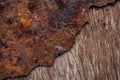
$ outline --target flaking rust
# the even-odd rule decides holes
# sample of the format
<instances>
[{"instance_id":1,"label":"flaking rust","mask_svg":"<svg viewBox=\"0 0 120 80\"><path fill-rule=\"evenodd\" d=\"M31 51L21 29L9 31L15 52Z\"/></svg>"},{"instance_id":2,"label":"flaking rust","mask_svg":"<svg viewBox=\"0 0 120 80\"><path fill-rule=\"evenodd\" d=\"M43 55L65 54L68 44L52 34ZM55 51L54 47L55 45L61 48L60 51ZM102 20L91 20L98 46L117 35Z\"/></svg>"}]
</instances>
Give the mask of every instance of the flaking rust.
<instances>
[{"instance_id":1,"label":"flaking rust","mask_svg":"<svg viewBox=\"0 0 120 80\"><path fill-rule=\"evenodd\" d=\"M70 49L73 45L75 43L75 39L76 35L80 30L83 25L89 20L87 15L88 9L89 11L90 6L94 5L95 6L102 6L115 1L116 0L0 0L0 80L3 79L11 77L22 76L28 75L29 72L35 67L39 65L42 66L51 66L56 57L62 54L66 51L70 50Z\"/></svg>"}]
</instances>

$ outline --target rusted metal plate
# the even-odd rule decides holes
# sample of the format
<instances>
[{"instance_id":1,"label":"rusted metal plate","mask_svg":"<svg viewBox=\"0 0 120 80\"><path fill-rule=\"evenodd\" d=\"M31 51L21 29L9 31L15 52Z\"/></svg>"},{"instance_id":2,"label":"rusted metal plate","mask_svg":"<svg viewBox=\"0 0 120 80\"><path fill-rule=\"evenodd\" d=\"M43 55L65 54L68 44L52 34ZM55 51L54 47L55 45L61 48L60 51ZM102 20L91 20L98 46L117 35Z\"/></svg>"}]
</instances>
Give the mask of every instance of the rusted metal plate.
<instances>
[{"instance_id":1,"label":"rusted metal plate","mask_svg":"<svg viewBox=\"0 0 120 80\"><path fill-rule=\"evenodd\" d=\"M6 78L10 77L23 76L28 75L28 74L34 67L39 65L44 66L50 66L54 63L55 58L67 51L72 47L75 42L75 38L77 33L79 32L81 28L88 20L87 12L89 9L89 7L93 5L98 6L106 5L108 3L114 2L114 0L0 0L0 80Z\"/></svg>"}]
</instances>

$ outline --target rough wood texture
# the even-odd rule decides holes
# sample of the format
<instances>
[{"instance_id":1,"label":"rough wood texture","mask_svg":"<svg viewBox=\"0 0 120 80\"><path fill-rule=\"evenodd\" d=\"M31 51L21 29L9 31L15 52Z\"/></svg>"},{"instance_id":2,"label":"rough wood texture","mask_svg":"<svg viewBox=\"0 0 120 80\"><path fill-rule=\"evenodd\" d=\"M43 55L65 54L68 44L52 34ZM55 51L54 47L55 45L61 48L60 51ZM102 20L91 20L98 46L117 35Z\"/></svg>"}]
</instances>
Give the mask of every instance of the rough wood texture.
<instances>
[{"instance_id":1,"label":"rough wood texture","mask_svg":"<svg viewBox=\"0 0 120 80\"><path fill-rule=\"evenodd\" d=\"M120 80L120 0L113 5L111 7L110 5L102 8L92 8L89 16L91 20L87 25L86 24L78 36L76 40L76 45L67 53L56 59L55 64L51 67L39 67L34 70L30 73L28 77L24 77L13 79L8 79L11 80Z\"/></svg>"}]
</instances>

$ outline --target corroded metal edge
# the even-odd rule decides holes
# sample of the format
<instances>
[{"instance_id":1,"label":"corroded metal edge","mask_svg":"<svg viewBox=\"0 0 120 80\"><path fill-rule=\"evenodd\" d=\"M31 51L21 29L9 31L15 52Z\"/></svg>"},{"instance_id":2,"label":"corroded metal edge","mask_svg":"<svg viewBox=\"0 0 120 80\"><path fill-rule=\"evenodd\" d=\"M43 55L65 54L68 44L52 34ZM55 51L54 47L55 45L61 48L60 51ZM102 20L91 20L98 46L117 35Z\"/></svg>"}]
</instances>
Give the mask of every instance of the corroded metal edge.
<instances>
[{"instance_id":1,"label":"corroded metal edge","mask_svg":"<svg viewBox=\"0 0 120 80\"><path fill-rule=\"evenodd\" d=\"M32 66L25 73L21 73L21 74L19 73L19 74L13 75L12 73L11 75L6 75L4 74L0 76L0 80L4 79L4 78L8 78L8 77L27 76L31 72L32 69L37 66L40 65L40 66L52 66L52 65L56 57L60 56L62 54L64 53L64 51L63 52L60 52L59 53L57 52L55 54L54 58L52 59L52 62L49 63L49 64L46 65L43 64L43 65L39 64ZM94 2L94 0L90 0L93 1L94 3L91 2L89 5L87 9L91 6L93 5L95 5L95 6L103 6L103 5L106 5L110 3L113 3L115 0L112 0L111 1L110 0L109 1L107 0L106 1L104 0L104 1L100 1L98 0L98 2L96 1ZM81 17L80 21L82 18L85 18L88 14L86 9L86 12L83 12L83 14L79 14L83 16L78 16ZM82 23L80 23L80 26L83 26L85 24L85 22L87 22L88 21L88 18L83 20ZM73 44L69 46L67 50L64 50L67 51L70 50L70 48L73 46ZM80 31L81 28L77 30L77 34ZM74 38L73 43L75 43L75 38ZM89 3L90 1L87 2ZM76 33L75 36L76 36ZM84 14L84 15L83 15ZM24 24L24 23L23 24Z\"/></svg>"}]
</instances>

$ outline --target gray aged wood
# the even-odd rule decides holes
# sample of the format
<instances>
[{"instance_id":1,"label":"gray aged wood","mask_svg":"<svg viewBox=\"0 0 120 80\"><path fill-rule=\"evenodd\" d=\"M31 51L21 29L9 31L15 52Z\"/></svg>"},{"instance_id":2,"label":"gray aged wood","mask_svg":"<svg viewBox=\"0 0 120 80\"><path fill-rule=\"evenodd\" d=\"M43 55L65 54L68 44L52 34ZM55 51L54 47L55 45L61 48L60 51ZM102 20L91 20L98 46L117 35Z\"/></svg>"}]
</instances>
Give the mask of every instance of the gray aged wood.
<instances>
[{"instance_id":1,"label":"gray aged wood","mask_svg":"<svg viewBox=\"0 0 120 80\"><path fill-rule=\"evenodd\" d=\"M11 80L120 80L120 2L118 1L113 6L109 6L111 5L101 8L91 8L89 16L90 18L90 22L86 25L84 27L81 31L77 37L76 42L76 44L70 51L58 58L56 60L53 66L51 67L39 67L35 69L30 73L28 77L24 77L13 79L8 79Z\"/></svg>"}]
</instances>

